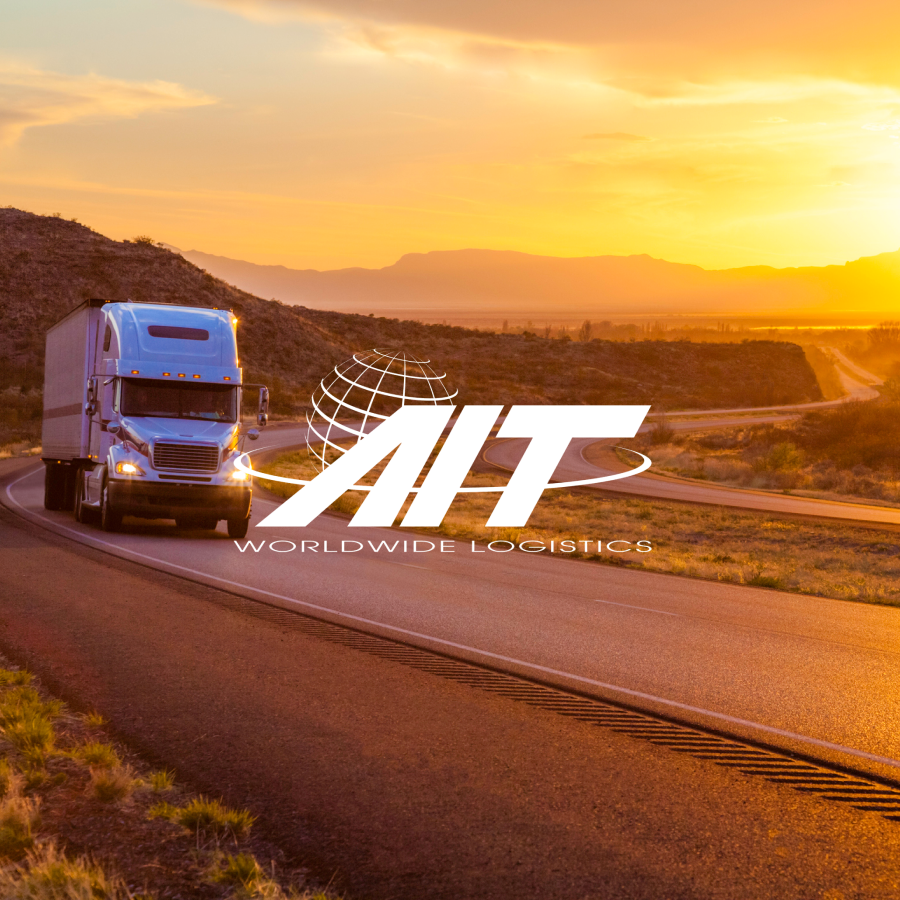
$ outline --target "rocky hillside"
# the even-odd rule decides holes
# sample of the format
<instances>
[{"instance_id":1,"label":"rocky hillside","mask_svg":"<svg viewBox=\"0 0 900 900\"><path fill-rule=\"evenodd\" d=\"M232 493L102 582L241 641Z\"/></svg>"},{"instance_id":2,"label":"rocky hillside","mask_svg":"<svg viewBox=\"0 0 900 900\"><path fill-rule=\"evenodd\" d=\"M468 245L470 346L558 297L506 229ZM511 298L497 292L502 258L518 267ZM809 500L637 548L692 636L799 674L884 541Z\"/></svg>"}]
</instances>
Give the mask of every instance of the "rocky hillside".
<instances>
[{"instance_id":1,"label":"rocky hillside","mask_svg":"<svg viewBox=\"0 0 900 900\"><path fill-rule=\"evenodd\" d=\"M735 344L692 344L688 342L570 342L525 335L502 335L454 327L314 310L261 299L220 281L179 255L145 240L116 242L72 221L0 208L0 419L7 431L34 432L34 418L39 415L45 332L61 316L88 297L229 307L240 317L239 344L247 376L273 386L273 412L296 415L303 407L315 384L332 366L360 348L397 347L427 355L438 367L447 369L464 402L597 403L646 402L671 409L799 402L821 398L819 387L801 349L795 345L764 341Z\"/></svg>"}]
</instances>

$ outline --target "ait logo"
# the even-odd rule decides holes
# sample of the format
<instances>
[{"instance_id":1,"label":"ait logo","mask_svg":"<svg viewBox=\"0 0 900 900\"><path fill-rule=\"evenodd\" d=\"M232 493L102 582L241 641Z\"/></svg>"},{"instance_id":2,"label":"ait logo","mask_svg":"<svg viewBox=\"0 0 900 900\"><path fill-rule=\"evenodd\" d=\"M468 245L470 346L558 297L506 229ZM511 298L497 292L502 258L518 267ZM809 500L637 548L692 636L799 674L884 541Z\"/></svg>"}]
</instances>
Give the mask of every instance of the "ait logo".
<instances>
[{"instance_id":1,"label":"ait logo","mask_svg":"<svg viewBox=\"0 0 900 900\"><path fill-rule=\"evenodd\" d=\"M501 422L496 437L531 439L527 448L505 487L462 487L465 478L501 415L502 405L468 405L460 409L452 402L458 393L447 386L445 374L436 374L428 361L400 351L374 350L356 354L323 379L311 398L312 413L308 415L308 451L316 460L321 473L309 481L266 475L266 479L299 485L303 487L260 523L260 527L306 527L346 491L357 490L368 494L349 524L353 527L392 526L409 494L415 497L400 525L407 527L438 527L457 493L500 493L500 498L486 524L490 527L524 526L546 488L569 488L625 478L647 470L652 462L641 453L642 465L628 472L577 481L549 483L572 438L634 438L650 406L513 406ZM456 414L456 419L420 488L414 485L434 449ZM374 485L362 485L357 482L393 452L393 456ZM240 460L237 468L257 475ZM329 463L328 449L340 454ZM356 441L348 450L340 444L349 440Z\"/></svg>"}]
</instances>

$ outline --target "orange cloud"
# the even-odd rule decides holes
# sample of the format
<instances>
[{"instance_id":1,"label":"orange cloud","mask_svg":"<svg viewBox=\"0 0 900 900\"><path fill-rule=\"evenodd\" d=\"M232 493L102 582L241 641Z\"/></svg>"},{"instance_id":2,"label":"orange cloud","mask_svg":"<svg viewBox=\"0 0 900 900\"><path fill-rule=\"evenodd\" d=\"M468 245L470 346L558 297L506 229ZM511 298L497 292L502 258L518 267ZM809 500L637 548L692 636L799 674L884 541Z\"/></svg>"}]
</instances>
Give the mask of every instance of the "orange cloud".
<instances>
[{"instance_id":1,"label":"orange cloud","mask_svg":"<svg viewBox=\"0 0 900 900\"><path fill-rule=\"evenodd\" d=\"M727 4L717 0L697 0L685 5L665 0L635 0L629 3L600 4L592 0L560 0L550 5L537 0L428 0L201 0L255 19L272 21L305 18L474 37L483 46L491 42L526 47L564 47L593 54L596 78L634 77L652 82L674 76L694 81L745 75L805 74L820 77L900 84L900 64L897 60L895 35L900 29L900 6L891 0L865 0L851 5L841 0L739 0Z\"/></svg>"},{"instance_id":2,"label":"orange cloud","mask_svg":"<svg viewBox=\"0 0 900 900\"><path fill-rule=\"evenodd\" d=\"M69 123L83 119L132 118L148 112L194 107L215 103L215 99L201 92L189 90L177 84L162 81L144 82L130 82L107 78L94 74L74 76L40 70L8 63L0 63L0 145L10 145L16 142L28 128Z\"/></svg>"}]
</instances>

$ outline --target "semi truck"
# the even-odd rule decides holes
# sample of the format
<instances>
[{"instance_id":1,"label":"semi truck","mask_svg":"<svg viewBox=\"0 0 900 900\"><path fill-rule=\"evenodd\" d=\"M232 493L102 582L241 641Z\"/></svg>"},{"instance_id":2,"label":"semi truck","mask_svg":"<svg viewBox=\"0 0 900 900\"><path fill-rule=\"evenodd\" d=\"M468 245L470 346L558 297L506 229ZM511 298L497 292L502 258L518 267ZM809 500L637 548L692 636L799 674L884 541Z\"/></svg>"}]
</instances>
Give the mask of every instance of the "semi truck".
<instances>
[{"instance_id":1,"label":"semi truck","mask_svg":"<svg viewBox=\"0 0 900 900\"><path fill-rule=\"evenodd\" d=\"M42 456L45 467L44 507L50 510L73 510L78 522L96 520L104 531L120 530L124 516L174 519L178 527L213 529L225 519L230 537L244 538L250 522L251 478L235 466L245 439L258 439L257 428L243 429L242 403L255 410L257 426L267 424L269 395L266 386L243 384L237 349L237 320L231 310L126 301L91 299L78 306L50 328L46 338Z\"/></svg>"}]
</instances>

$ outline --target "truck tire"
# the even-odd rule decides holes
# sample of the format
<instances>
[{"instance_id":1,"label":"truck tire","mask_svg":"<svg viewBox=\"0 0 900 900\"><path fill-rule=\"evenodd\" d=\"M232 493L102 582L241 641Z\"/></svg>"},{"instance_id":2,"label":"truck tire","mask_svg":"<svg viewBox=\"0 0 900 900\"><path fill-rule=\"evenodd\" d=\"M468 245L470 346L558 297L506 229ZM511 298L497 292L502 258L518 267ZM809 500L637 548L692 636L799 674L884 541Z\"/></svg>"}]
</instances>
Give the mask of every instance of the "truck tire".
<instances>
[{"instance_id":1,"label":"truck tire","mask_svg":"<svg viewBox=\"0 0 900 900\"><path fill-rule=\"evenodd\" d=\"M82 469L76 469L75 488L74 513L76 521L80 523L86 523L86 518L87 508L83 506L84 494L84 474Z\"/></svg>"},{"instance_id":2,"label":"truck tire","mask_svg":"<svg viewBox=\"0 0 900 900\"><path fill-rule=\"evenodd\" d=\"M75 489L74 516L79 523L86 524L92 523L97 521L97 510L85 504L85 496L86 488L85 479L86 471L83 467L76 470Z\"/></svg>"},{"instance_id":3,"label":"truck tire","mask_svg":"<svg viewBox=\"0 0 900 900\"><path fill-rule=\"evenodd\" d=\"M236 517L228 518L227 523L229 537L233 539L243 539L247 534L250 520L249 517Z\"/></svg>"},{"instance_id":4,"label":"truck tire","mask_svg":"<svg viewBox=\"0 0 900 900\"><path fill-rule=\"evenodd\" d=\"M44 508L51 511L61 510L65 507L66 493L66 472L68 467L51 462L45 464L44 497Z\"/></svg>"},{"instance_id":5,"label":"truck tire","mask_svg":"<svg viewBox=\"0 0 900 900\"><path fill-rule=\"evenodd\" d=\"M124 514L119 511L112 509L109 500L109 487L108 478L104 478L102 488L100 508L100 524L103 531L110 532L120 531Z\"/></svg>"},{"instance_id":6,"label":"truck tire","mask_svg":"<svg viewBox=\"0 0 900 900\"><path fill-rule=\"evenodd\" d=\"M75 494L76 482L79 470L76 466L64 466L65 473L63 499L61 510L73 512L75 503Z\"/></svg>"}]
</instances>

